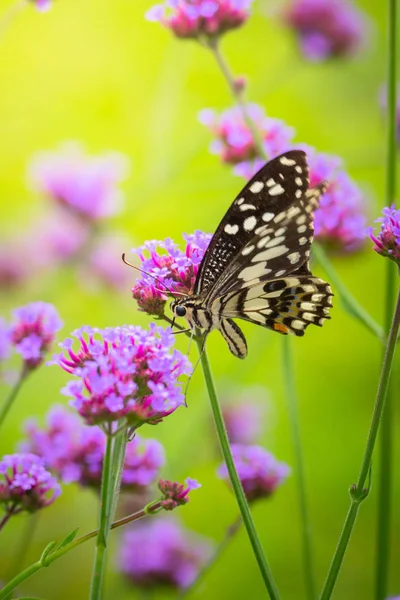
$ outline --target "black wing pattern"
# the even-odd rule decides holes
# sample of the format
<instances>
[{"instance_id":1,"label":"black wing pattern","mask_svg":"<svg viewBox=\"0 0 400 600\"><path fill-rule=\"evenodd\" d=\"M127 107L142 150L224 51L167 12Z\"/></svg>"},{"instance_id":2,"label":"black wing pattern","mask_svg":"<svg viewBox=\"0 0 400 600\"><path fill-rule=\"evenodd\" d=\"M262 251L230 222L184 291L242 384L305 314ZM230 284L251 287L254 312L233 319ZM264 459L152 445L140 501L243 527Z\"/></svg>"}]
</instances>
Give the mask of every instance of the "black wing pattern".
<instances>
[{"instance_id":1,"label":"black wing pattern","mask_svg":"<svg viewBox=\"0 0 400 600\"><path fill-rule=\"evenodd\" d=\"M306 193L309 183L309 173L305 153L300 150L292 150L274 159L265 165L246 185L230 207L218 227L204 256L197 275L194 290L194 295L207 296L210 301L213 296L221 294L222 290L227 288L227 281L232 279L247 283L260 277L258 272L263 271L271 278L275 277L268 261L280 257L278 263L286 266L289 271L301 266L305 262L310 244L307 233L308 221L312 220L311 204L308 213L304 212L307 206ZM297 242L291 246L284 244L287 251L282 251L284 239L289 239L293 234ZM241 265L254 270L240 272ZM266 241L270 233L278 234L272 239ZM295 223L296 230L292 227L288 229L288 223ZM305 238L306 242L302 246L299 238ZM299 252L299 259L294 262L298 255L293 252ZM284 270L283 266L274 271ZM271 258L264 260L263 255Z\"/></svg>"}]
</instances>

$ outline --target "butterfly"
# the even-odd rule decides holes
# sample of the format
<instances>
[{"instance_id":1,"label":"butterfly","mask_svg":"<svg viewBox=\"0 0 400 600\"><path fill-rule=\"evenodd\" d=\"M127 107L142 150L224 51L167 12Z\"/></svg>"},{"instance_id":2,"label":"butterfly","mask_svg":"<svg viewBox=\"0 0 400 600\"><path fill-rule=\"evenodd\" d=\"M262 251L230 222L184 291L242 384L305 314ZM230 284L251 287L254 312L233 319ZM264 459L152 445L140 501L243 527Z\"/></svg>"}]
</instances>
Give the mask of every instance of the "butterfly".
<instances>
[{"instance_id":1,"label":"butterfly","mask_svg":"<svg viewBox=\"0 0 400 600\"><path fill-rule=\"evenodd\" d=\"M191 329L198 327L207 336L214 328L220 331L232 354L242 359L247 356L247 344L244 334L233 319L239 318L283 334L303 335L309 324L321 326L329 316L332 292L328 283L312 275L309 268L309 258L314 231L313 224L314 212L326 187L324 183L309 189L309 171L305 152L299 150L291 150L275 158L263 166L246 185L228 209L211 240L200 265L192 294L172 301L171 306L174 317L185 317Z\"/></svg>"}]
</instances>

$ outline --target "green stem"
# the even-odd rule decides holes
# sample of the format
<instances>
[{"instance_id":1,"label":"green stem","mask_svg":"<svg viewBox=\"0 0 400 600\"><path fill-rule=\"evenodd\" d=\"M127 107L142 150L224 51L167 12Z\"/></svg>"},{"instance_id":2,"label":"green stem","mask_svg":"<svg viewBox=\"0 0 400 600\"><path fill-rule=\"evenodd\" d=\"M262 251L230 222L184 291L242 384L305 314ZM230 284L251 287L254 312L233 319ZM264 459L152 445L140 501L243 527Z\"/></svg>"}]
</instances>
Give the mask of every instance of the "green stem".
<instances>
[{"instance_id":1,"label":"green stem","mask_svg":"<svg viewBox=\"0 0 400 600\"><path fill-rule=\"evenodd\" d=\"M364 326L383 342L385 338L383 329L374 320L369 314L358 302L341 280L336 271L332 263L328 258L324 248L316 241L314 241L312 249L314 257L326 273L328 278L339 295L341 301L346 311L358 320Z\"/></svg>"},{"instance_id":2,"label":"green stem","mask_svg":"<svg viewBox=\"0 0 400 600\"><path fill-rule=\"evenodd\" d=\"M97 537L90 593L90 600L100 600L102 596L102 591L106 566L108 537L116 506L122 472L122 467L126 442L126 430L122 430L117 436L107 435L107 442L103 465L100 503L100 524Z\"/></svg>"},{"instance_id":3,"label":"green stem","mask_svg":"<svg viewBox=\"0 0 400 600\"><path fill-rule=\"evenodd\" d=\"M15 385L11 388L10 392L0 409L0 429L3 424L24 382L28 375L29 371L24 365L21 370Z\"/></svg>"},{"instance_id":4,"label":"green stem","mask_svg":"<svg viewBox=\"0 0 400 600\"><path fill-rule=\"evenodd\" d=\"M199 584L219 559L227 547L231 542L240 528L242 521L241 517L238 517L227 529L223 538L216 548L211 557L199 571L195 579L191 585L180 592L179 598L186 598Z\"/></svg>"},{"instance_id":5,"label":"green stem","mask_svg":"<svg viewBox=\"0 0 400 600\"><path fill-rule=\"evenodd\" d=\"M61 557L82 544L98 535L99 530L97 529L88 533L73 541L47 556L45 559L41 559L28 567L16 576L0 590L0 600L6 600L11 592L38 571L50 565ZM112 524L110 529L114 529L139 519L156 512L163 507L160 501L156 501L139 511L131 514L116 521Z\"/></svg>"},{"instance_id":6,"label":"green stem","mask_svg":"<svg viewBox=\"0 0 400 600\"><path fill-rule=\"evenodd\" d=\"M365 483L370 472L373 453L379 428L380 421L384 410L386 395L389 383L391 370L400 323L400 291L399 291L392 323L390 330L381 372L374 408L371 424L360 471L357 482L350 490L351 500L351 504L340 539L321 595L321 600L329 600L333 591L357 516L360 504L367 497L369 490L369 486L365 489Z\"/></svg>"},{"instance_id":7,"label":"green stem","mask_svg":"<svg viewBox=\"0 0 400 600\"><path fill-rule=\"evenodd\" d=\"M316 586L314 572L312 545L312 533L311 524L307 501L304 460L301 441L300 424L298 409L298 400L294 380L294 373L291 349L291 340L285 336L282 340L283 357L283 366L284 384L286 389L285 393L291 431L291 436L294 449L294 458L295 472L297 480L298 498L301 528L303 552L303 561L305 581L307 593L307 597L311 600L316 598Z\"/></svg>"},{"instance_id":8,"label":"green stem","mask_svg":"<svg viewBox=\"0 0 400 600\"><path fill-rule=\"evenodd\" d=\"M376 554L376 572L375 595L376 600L383 600L387 595L390 557L392 482L393 426L394 421L393 398L393 385L389 385L385 411L382 421L380 436L380 445L381 449L380 458L378 501L377 541ZM386 205L391 206L396 200L397 162L396 158L397 110L397 46L398 16L397 0L388 0L388 62L387 85L387 112L388 116L387 129L386 174ZM395 279L396 278L395 265L388 261L387 268L385 314L385 330L388 331L390 327L390 316L393 311Z\"/></svg>"},{"instance_id":9,"label":"green stem","mask_svg":"<svg viewBox=\"0 0 400 600\"><path fill-rule=\"evenodd\" d=\"M227 468L233 489L247 532L250 541L263 579L270 596L271 600L279 600L279 594L271 572L267 563L252 517L234 462L226 430L209 363L207 354L203 347L202 341L196 336L196 342L199 350L201 363L207 389L210 401L216 428L222 452Z\"/></svg>"}]
</instances>

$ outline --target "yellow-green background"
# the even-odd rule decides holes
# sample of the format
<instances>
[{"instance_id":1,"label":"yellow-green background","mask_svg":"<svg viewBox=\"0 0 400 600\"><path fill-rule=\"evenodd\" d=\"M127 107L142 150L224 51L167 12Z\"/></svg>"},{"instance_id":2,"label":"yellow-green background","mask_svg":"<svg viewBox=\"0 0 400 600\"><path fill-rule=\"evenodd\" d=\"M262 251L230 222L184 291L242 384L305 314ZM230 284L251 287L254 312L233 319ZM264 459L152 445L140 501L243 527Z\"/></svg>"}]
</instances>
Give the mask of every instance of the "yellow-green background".
<instances>
[{"instance_id":1,"label":"yellow-green background","mask_svg":"<svg viewBox=\"0 0 400 600\"><path fill-rule=\"evenodd\" d=\"M2 232L26 230L44 204L26 188L25 168L35 151L56 148L63 140L80 139L92 153L114 148L130 156L133 168L126 186L126 210L109 224L112 229L124 230L133 246L149 238L176 237L197 228L212 231L242 183L207 152L210 135L197 121L197 112L204 107L228 108L231 98L210 54L194 43L177 40L159 25L146 22L142 16L151 3L140 0L58 0L50 13L40 14L28 6L0 37L0 199L2 210ZM384 3L370 0L358 3L370 16L370 46L358 60L315 65L302 61L290 35L266 16L279 6L274 2L255 2L255 14L245 27L225 37L223 48L235 72L249 77L248 97L264 106L270 116L281 118L298 130L297 139L344 158L352 176L360 183L369 199L370 222L384 203L384 129L376 97L386 74L385 58L386 36ZM309 330L305 338L293 340L318 583L321 587L349 504L348 488L356 479L368 428L378 379L381 350L377 341L342 310L337 297L331 320L323 329ZM232 494L216 477L215 435L209 425L209 406L199 369L189 390L188 408L179 410L161 424L142 433L164 442L169 460L162 474L170 479L198 478L204 486L177 515L191 528L218 541L238 512ZM218 388L227 397L248 384L266 385L270 392L268 422L261 442L288 464L294 463L283 391L279 336L245 324L250 356L243 363L231 356L217 334L210 336L208 346ZM80 288L73 273L65 271L0 298L5 316L15 306L39 299L55 303L65 322L62 336L84 323L99 326L138 323L146 326L148 318L137 312L128 289L117 297L109 292L91 293ZM299 600L305 597L301 573L300 532L294 475L271 500L257 504L253 515L283 599ZM340 600L373 599L378 466L374 466L372 494L362 508L334 597ZM221 598L266 597L245 533L241 532L193 598ZM96 526L96 503L92 493L69 486L55 505L42 514L25 562L33 562L50 539L59 539L78 525L82 533ZM32 578L19 592L49 600L87 598L94 545L90 542ZM0 454L13 451L21 433L21 422L30 415L43 415L54 402L61 401L59 391L67 377L55 367L43 367L26 384L0 436ZM381 322L383 314L385 262L367 246L364 252L334 259L339 273L357 298ZM391 592L400 594L398 535L400 531L398 459L400 448L395 440ZM21 517L8 525L0 539L0 579L9 569L26 521ZM122 600L141 596L116 573L116 560L111 555L106 598ZM118 533L112 533L112 551L117 547ZM9 0L0 0L1 13L10 5ZM399 437L398 410L393 425ZM187 341L180 339L179 347L186 352Z\"/></svg>"}]
</instances>

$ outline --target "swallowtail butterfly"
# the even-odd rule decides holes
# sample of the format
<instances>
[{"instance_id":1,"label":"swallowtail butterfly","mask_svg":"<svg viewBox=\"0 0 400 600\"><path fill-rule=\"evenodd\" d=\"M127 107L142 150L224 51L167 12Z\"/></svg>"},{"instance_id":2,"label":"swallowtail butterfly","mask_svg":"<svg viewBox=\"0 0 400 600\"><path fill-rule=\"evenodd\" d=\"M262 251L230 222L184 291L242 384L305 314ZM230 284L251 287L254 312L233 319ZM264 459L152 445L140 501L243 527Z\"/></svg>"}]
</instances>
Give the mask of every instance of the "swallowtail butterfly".
<instances>
[{"instance_id":1,"label":"swallowtail butterfly","mask_svg":"<svg viewBox=\"0 0 400 600\"><path fill-rule=\"evenodd\" d=\"M305 152L293 149L277 157L262 167L247 184L231 205L218 227L200 264L192 295L174 300L170 305L175 317L185 317L191 328L198 327L207 335L212 329L218 329L226 341L230 350L236 357L245 358L247 354L247 345L244 335L233 319L239 318L284 334L304 335L305 330L311 323L320 327L329 316L332 293L330 286L324 281L312 275L309 269L309 258L313 235L313 217L321 196L326 188L325 183L309 189L309 172Z\"/></svg>"}]
</instances>

